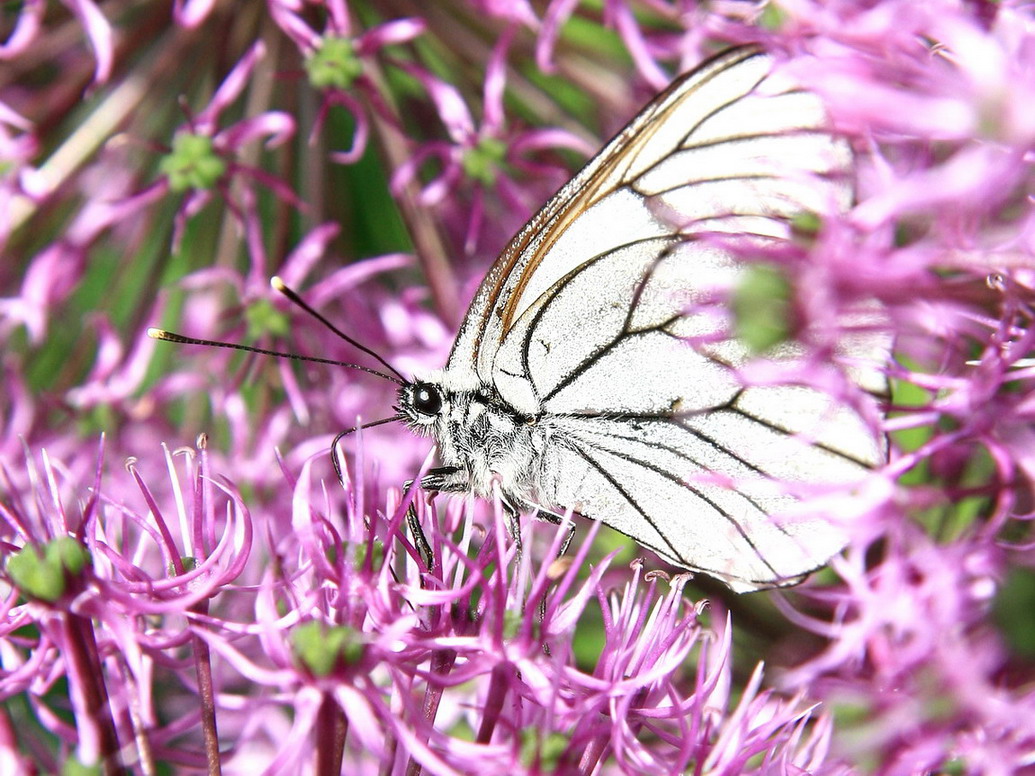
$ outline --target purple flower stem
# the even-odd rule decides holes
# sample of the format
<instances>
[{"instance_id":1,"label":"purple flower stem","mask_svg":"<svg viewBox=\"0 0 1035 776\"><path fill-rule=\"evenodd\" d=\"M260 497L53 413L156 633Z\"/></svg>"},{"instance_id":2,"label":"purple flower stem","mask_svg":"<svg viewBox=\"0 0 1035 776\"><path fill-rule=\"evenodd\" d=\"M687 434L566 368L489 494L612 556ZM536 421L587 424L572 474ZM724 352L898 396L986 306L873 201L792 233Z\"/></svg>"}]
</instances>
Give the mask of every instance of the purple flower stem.
<instances>
[{"instance_id":1,"label":"purple flower stem","mask_svg":"<svg viewBox=\"0 0 1035 776\"><path fill-rule=\"evenodd\" d=\"M443 687L433 682L429 682L424 698L423 709L424 716L430 724L429 728L434 726L434 722L442 696ZM457 656L457 651L450 649L436 651L431 658L431 673L446 676L455 663ZM406 776L421 776L421 765L411 759L406 770Z\"/></svg>"},{"instance_id":2,"label":"purple flower stem","mask_svg":"<svg viewBox=\"0 0 1035 776\"><path fill-rule=\"evenodd\" d=\"M329 695L325 695L318 712L316 723L316 744L315 776L337 776L341 773L345 741L348 730L348 722L339 704Z\"/></svg>"},{"instance_id":3,"label":"purple flower stem","mask_svg":"<svg viewBox=\"0 0 1035 776\"><path fill-rule=\"evenodd\" d=\"M592 773L595 769L604 752L609 740L606 735L596 735L588 741L584 750L578 766L578 773L583 774L587 774Z\"/></svg>"},{"instance_id":4,"label":"purple flower stem","mask_svg":"<svg viewBox=\"0 0 1035 776\"><path fill-rule=\"evenodd\" d=\"M118 776L127 772L119 762L119 741L111 711L92 623L88 618L69 613L63 619L67 648L66 658L70 664L69 679L77 683L85 709L92 710L97 728L102 771L105 776Z\"/></svg>"},{"instance_id":5,"label":"purple flower stem","mask_svg":"<svg viewBox=\"0 0 1035 776\"><path fill-rule=\"evenodd\" d=\"M218 776L221 772L221 766L215 708L215 696L212 677L210 651L207 643L194 633L192 641L198 685L198 692L201 705L201 724L209 776ZM208 614L208 604L203 601L192 607L191 611L201 614Z\"/></svg>"},{"instance_id":6,"label":"purple flower stem","mask_svg":"<svg viewBox=\"0 0 1035 776\"><path fill-rule=\"evenodd\" d=\"M154 776L158 773L158 769L151 741L148 735L148 728L141 716L135 702L131 700L129 707L130 722L133 728L138 761L137 767L142 776Z\"/></svg>"},{"instance_id":7,"label":"purple flower stem","mask_svg":"<svg viewBox=\"0 0 1035 776\"><path fill-rule=\"evenodd\" d=\"M493 668L481 723L477 735L477 744L489 744L502 711L503 705L507 695L509 684L513 677L514 670L511 663L501 663Z\"/></svg>"},{"instance_id":8,"label":"purple flower stem","mask_svg":"<svg viewBox=\"0 0 1035 776\"><path fill-rule=\"evenodd\" d=\"M379 776L391 776L396 758L398 747L398 737L392 732L387 732L384 749L385 754L379 772Z\"/></svg>"}]
</instances>

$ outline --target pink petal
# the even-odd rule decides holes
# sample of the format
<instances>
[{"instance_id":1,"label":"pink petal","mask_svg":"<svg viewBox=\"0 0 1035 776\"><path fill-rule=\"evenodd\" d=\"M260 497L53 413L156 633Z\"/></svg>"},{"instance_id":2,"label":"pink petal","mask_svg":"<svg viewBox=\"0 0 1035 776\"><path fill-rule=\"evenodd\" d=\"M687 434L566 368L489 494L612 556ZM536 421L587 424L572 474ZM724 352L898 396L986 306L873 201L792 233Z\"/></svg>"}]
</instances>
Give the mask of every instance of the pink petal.
<instances>
[{"instance_id":1,"label":"pink petal","mask_svg":"<svg viewBox=\"0 0 1035 776\"><path fill-rule=\"evenodd\" d=\"M216 124L222 111L232 103L244 90L258 61L265 55L265 45L260 41L256 41L234 67L218 88L208 106L195 117L195 133L213 135L216 130Z\"/></svg>"},{"instance_id":2,"label":"pink petal","mask_svg":"<svg viewBox=\"0 0 1035 776\"><path fill-rule=\"evenodd\" d=\"M290 288L298 288L319 260L325 256L329 244L340 232L340 226L333 222L328 222L314 228L301 240L284 261L277 273Z\"/></svg>"},{"instance_id":3,"label":"pink petal","mask_svg":"<svg viewBox=\"0 0 1035 776\"><path fill-rule=\"evenodd\" d=\"M362 107L356 104L353 113L355 121L354 133L351 148L345 151L332 151L329 155L332 160L341 164L352 164L359 160L366 152L369 140L370 130L370 121ZM351 99L342 101L352 103Z\"/></svg>"},{"instance_id":4,"label":"pink petal","mask_svg":"<svg viewBox=\"0 0 1035 776\"><path fill-rule=\"evenodd\" d=\"M554 48L559 37L561 27L570 17L579 4L579 0L552 0L544 15L542 25L536 43L536 62L538 67L545 72L549 73L555 70L552 60Z\"/></svg>"},{"instance_id":5,"label":"pink petal","mask_svg":"<svg viewBox=\"0 0 1035 776\"><path fill-rule=\"evenodd\" d=\"M292 39L304 55L310 53L319 47L321 36L311 29L295 12L300 9L299 4L286 2L282 0L269 0L269 10L274 21L288 37Z\"/></svg>"},{"instance_id":6,"label":"pink petal","mask_svg":"<svg viewBox=\"0 0 1035 776\"><path fill-rule=\"evenodd\" d=\"M206 20L214 7L217 0L175 0L173 10L173 18L176 24L187 29L193 29Z\"/></svg>"},{"instance_id":7,"label":"pink petal","mask_svg":"<svg viewBox=\"0 0 1035 776\"><path fill-rule=\"evenodd\" d=\"M425 144L415 152L398 167L392 177L390 185L393 192L398 195L407 185L419 179L419 172L422 165L430 158L437 157L444 166L455 165L453 150L453 146L440 141L434 141Z\"/></svg>"},{"instance_id":8,"label":"pink petal","mask_svg":"<svg viewBox=\"0 0 1035 776\"><path fill-rule=\"evenodd\" d=\"M508 51L516 29L512 26L506 29L497 42L487 65L483 93L483 133L492 133L502 128L505 121L505 114L503 104L503 97L506 81L506 64Z\"/></svg>"},{"instance_id":9,"label":"pink petal","mask_svg":"<svg viewBox=\"0 0 1035 776\"><path fill-rule=\"evenodd\" d=\"M269 111L255 117L244 119L230 127L221 131L214 136L215 145L220 150L228 152L238 151L249 142L258 138L268 138L263 147L270 149L277 147L288 140L294 135L296 127L294 120L289 114L277 111Z\"/></svg>"},{"instance_id":10,"label":"pink petal","mask_svg":"<svg viewBox=\"0 0 1035 776\"><path fill-rule=\"evenodd\" d=\"M0 60L12 59L24 51L36 38L42 25L42 21L46 8L45 0L26 0L22 4L12 30L6 41L0 47Z\"/></svg>"},{"instance_id":11,"label":"pink petal","mask_svg":"<svg viewBox=\"0 0 1035 776\"><path fill-rule=\"evenodd\" d=\"M607 6L613 15L613 20L615 27L630 53L639 71L653 88L662 90L671 81L671 77L660 68L648 51L647 46L639 26L628 5L624 3L609 2Z\"/></svg>"},{"instance_id":12,"label":"pink petal","mask_svg":"<svg viewBox=\"0 0 1035 776\"><path fill-rule=\"evenodd\" d=\"M405 64L403 68L423 84L438 110L440 118L454 142L460 144L467 143L475 133L475 124L466 104L458 91L450 85L436 78L426 71L413 65Z\"/></svg>"},{"instance_id":13,"label":"pink petal","mask_svg":"<svg viewBox=\"0 0 1035 776\"><path fill-rule=\"evenodd\" d=\"M566 130L554 128L525 131L512 141L510 145L511 152L516 154L524 151L531 150L564 148L582 153L588 157L594 155L598 149L597 144Z\"/></svg>"},{"instance_id":14,"label":"pink petal","mask_svg":"<svg viewBox=\"0 0 1035 776\"><path fill-rule=\"evenodd\" d=\"M106 83L110 75L114 58L113 37L112 28L98 7L90 0L64 0L69 7L83 25L87 37L94 51L97 62L94 78L94 84Z\"/></svg>"},{"instance_id":15,"label":"pink petal","mask_svg":"<svg viewBox=\"0 0 1035 776\"><path fill-rule=\"evenodd\" d=\"M405 18L384 23L365 32L356 41L356 51L363 56L369 56L377 50L386 46L409 42L424 33L426 29L426 23L421 18Z\"/></svg>"},{"instance_id":16,"label":"pink petal","mask_svg":"<svg viewBox=\"0 0 1035 776\"><path fill-rule=\"evenodd\" d=\"M330 22L327 28L331 30L337 35L343 37L351 37L351 27L350 14L345 0L326 0L325 4L330 17Z\"/></svg>"}]
</instances>

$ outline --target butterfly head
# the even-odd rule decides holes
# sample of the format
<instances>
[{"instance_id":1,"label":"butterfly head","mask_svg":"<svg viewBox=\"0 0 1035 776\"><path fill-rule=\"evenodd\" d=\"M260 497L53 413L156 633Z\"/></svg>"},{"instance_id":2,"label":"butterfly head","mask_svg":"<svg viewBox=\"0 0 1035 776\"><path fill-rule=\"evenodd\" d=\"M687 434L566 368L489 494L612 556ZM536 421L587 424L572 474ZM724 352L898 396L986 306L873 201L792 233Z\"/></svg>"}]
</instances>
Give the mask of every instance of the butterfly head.
<instances>
[{"instance_id":1,"label":"butterfly head","mask_svg":"<svg viewBox=\"0 0 1035 776\"><path fill-rule=\"evenodd\" d=\"M436 383L422 380L415 380L400 387L398 404L395 409L411 428L421 435L429 435L438 420L443 417L446 410L447 398L442 387Z\"/></svg>"}]
</instances>

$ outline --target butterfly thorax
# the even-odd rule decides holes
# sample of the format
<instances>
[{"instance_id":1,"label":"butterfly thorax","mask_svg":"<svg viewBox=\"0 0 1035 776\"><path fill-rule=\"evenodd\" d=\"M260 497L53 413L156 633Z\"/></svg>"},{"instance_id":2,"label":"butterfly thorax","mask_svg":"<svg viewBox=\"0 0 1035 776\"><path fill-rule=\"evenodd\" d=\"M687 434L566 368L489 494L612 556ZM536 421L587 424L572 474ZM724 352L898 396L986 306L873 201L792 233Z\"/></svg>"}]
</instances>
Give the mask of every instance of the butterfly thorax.
<instances>
[{"instance_id":1,"label":"butterfly thorax","mask_svg":"<svg viewBox=\"0 0 1035 776\"><path fill-rule=\"evenodd\" d=\"M456 468L453 479L444 490L471 491L482 497L491 497L494 481L502 484L504 497L516 507L535 503L546 433L538 422L538 418L521 413L509 406L491 386L482 385L472 388L451 387L448 375L441 373L427 379L416 381L400 389L398 410L414 433L434 438L438 447L438 457L443 468Z\"/></svg>"}]
</instances>

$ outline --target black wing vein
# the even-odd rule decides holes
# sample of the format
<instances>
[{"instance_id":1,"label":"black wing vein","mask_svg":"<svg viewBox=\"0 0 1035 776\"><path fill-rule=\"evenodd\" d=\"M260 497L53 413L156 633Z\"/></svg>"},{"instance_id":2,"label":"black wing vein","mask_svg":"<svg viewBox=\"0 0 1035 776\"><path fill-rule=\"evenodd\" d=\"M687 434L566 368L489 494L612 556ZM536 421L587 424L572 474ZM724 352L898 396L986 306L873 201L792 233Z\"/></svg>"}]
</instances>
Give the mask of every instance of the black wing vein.
<instances>
[{"instance_id":1,"label":"black wing vein","mask_svg":"<svg viewBox=\"0 0 1035 776\"><path fill-rule=\"evenodd\" d=\"M715 502L681 478L662 468L650 463L616 451L606 449L590 441L580 437L577 443L569 439L569 448L578 453L583 459L597 470L648 523L662 538L671 550L671 556L687 562L654 520L640 505L633 495L621 485L606 469L602 464L587 453L583 446L587 446L653 472L685 488L713 509L728 522L764 565L777 577L781 576L765 558L737 519Z\"/></svg>"},{"instance_id":2,"label":"black wing vein","mask_svg":"<svg viewBox=\"0 0 1035 776\"><path fill-rule=\"evenodd\" d=\"M531 378L531 371L529 362L531 343L539 323L550 307L553 300L562 291L584 271L599 261L606 259L616 252L631 247L657 241L667 248L682 241L678 235L670 236L655 236L638 239L611 248L592 257L575 268L559 281L548 291L549 297L536 311L526 330L526 333L521 345L521 362L524 374L529 376L532 387L540 401L546 401L549 397L538 397L538 387ZM549 395L555 394L556 390Z\"/></svg>"},{"instance_id":3,"label":"black wing vein","mask_svg":"<svg viewBox=\"0 0 1035 776\"><path fill-rule=\"evenodd\" d=\"M773 431L789 437L798 437L802 434L786 428L765 419L756 416L732 404L726 410L746 418ZM809 446L829 453L871 471L874 467L873 463L855 457L843 451L816 440L809 440Z\"/></svg>"},{"instance_id":4,"label":"black wing vein","mask_svg":"<svg viewBox=\"0 0 1035 776\"><path fill-rule=\"evenodd\" d=\"M690 463L705 472L716 474L724 473L705 464L686 452L667 444L647 440L631 434L621 434L608 431L606 436L640 445L647 448L663 450ZM752 464L716 442L710 437L697 430L672 420L676 428L682 428L700 441L712 447L753 472L771 480L777 479L757 466ZM743 498L760 512L764 514L767 510L748 494L738 490L737 494ZM618 455L614 452L579 435L580 440L597 448ZM782 533L789 535L782 525L774 523L775 527ZM683 483L696 495L701 495L688 483ZM612 419L613 422L621 423L621 419ZM577 436L579 431L574 432Z\"/></svg>"}]
</instances>

